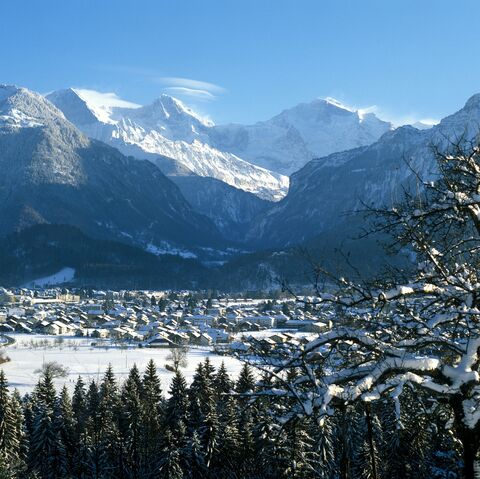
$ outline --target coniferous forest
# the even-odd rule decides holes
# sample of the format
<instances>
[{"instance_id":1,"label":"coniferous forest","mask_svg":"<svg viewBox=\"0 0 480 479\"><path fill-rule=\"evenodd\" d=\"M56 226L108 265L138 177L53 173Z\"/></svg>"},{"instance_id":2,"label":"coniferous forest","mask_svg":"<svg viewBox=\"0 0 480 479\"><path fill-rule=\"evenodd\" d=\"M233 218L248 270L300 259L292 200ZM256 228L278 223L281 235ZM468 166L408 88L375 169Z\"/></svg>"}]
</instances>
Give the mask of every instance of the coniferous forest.
<instances>
[{"instance_id":1,"label":"coniferous forest","mask_svg":"<svg viewBox=\"0 0 480 479\"><path fill-rule=\"evenodd\" d=\"M10 391L4 373L0 372L0 478L196 478L268 479L273 478L460 478L461 463L458 444L444 427L442 418L433 416L418 394L413 392L402 395L401 421L397 421L394 402L386 398L371 405L361 404L341 408L319 422L314 414L294 416L287 422L277 420L289 406L288 400L254 393L266 387L249 364L244 365L236 381L232 380L224 366L215 369L207 359L197 367L192 383L188 386L181 372L176 371L168 391L164 391L153 360L142 373L135 365L125 380L119 382L110 366L99 381L88 382L79 376L71 395L66 387L56 392L51 374L48 370L41 376L34 391L22 397L17 391ZM275 384L268 378L270 391L275 391Z\"/></svg>"}]
</instances>

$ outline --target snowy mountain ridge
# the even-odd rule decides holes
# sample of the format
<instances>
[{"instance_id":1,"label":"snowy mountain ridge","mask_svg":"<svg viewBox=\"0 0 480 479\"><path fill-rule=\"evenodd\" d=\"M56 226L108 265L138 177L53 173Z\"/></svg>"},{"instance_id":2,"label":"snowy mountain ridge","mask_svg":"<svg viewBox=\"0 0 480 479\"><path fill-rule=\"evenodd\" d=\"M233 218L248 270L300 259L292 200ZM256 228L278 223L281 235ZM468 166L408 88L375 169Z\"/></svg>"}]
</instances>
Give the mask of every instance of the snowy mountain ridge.
<instances>
[{"instance_id":1,"label":"snowy mountain ridge","mask_svg":"<svg viewBox=\"0 0 480 479\"><path fill-rule=\"evenodd\" d=\"M348 106L331 97L297 105L280 113L269 120L258 122L252 125L241 125L235 124L217 125L193 111L176 98L163 94L151 104L143 106L123 100L113 93L100 93L92 90L68 89L51 93L46 97L63 111L67 118L89 136L111 144L127 154L143 159L147 153L149 159L162 169L166 163L164 158L155 159L155 155L172 158L178 165L175 169L221 180L234 187L253 193L262 198L277 201L284 197L290 183L286 176L298 170L313 159L333 153L371 144L379 139L384 133L393 129L393 125L380 119L368 109L356 109ZM170 170L162 170L167 174L172 174Z\"/></svg>"},{"instance_id":2,"label":"snowy mountain ridge","mask_svg":"<svg viewBox=\"0 0 480 479\"><path fill-rule=\"evenodd\" d=\"M60 110L42 96L27 89L10 86L0 86L0 116L8 119L0 123L0 218L0 237L38 224L75 226L91 237L120 241L142 247L148 244L169 244L175 247L198 247L200 241L207 247L223 243L218 230L207 217L196 212L183 196L177 186L149 161L140 161L123 155L116 149L94 139L90 139L70 122Z\"/></svg>"},{"instance_id":3,"label":"snowy mountain ridge","mask_svg":"<svg viewBox=\"0 0 480 479\"><path fill-rule=\"evenodd\" d=\"M301 103L280 113L269 120L258 122L252 125L224 125L213 128L211 134L211 141L219 149L230 151L246 160L274 171L289 175L298 170L311 160L337 152L368 145L375 142L385 133L393 129L393 125L380 119L368 109L356 110L332 98L323 99L319 98L308 103Z\"/></svg>"},{"instance_id":4,"label":"snowy mountain ridge","mask_svg":"<svg viewBox=\"0 0 480 479\"><path fill-rule=\"evenodd\" d=\"M480 93L471 97L460 110L444 118L438 124L426 129L406 125L387 132L376 142L370 145L332 154L312 161L291 176L291 183L288 195L280 202L272 206L265 215L254 220L247 234L247 240L267 248L283 247L304 242L319 235L327 236L332 243L338 242L343 238L351 238L359 235L358 231L365 226L353 212L365 210L365 205L381 207L391 205L401 200L403 191L418 188L418 179L413 172L417 172L424 181L434 180L438 173L433 146L442 151L451 148L453 143L475 141L480 137Z\"/></svg>"},{"instance_id":5,"label":"snowy mountain ridge","mask_svg":"<svg viewBox=\"0 0 480 479\"><path fill-rule=\"evenodd\" d=\"M163 169L166 157L171 158L179 164L181 169L196 175L218 179L230 185L269 200L279 200L287 194L289 181L287 177L252 164L231 153L218 150L205 141L205 132L213 128L213 123L197 114L184 105L181 101L167 95L163 95L148 106L141 106L127 102L122 104L120 99L112 94L93 94L90 90L87 96L83 90L67 89L51 93L46 97L64 112L66 117L88 136L100 140L117 148L124 153L142 159L147 158Z\"/></svg>"}]
</instances>

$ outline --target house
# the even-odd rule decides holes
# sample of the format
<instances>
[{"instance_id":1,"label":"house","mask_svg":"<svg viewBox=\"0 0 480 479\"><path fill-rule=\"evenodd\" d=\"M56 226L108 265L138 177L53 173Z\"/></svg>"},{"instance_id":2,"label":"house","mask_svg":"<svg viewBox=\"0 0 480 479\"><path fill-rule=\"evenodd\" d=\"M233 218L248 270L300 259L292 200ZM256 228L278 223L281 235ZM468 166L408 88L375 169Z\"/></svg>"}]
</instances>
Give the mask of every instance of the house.
<instances>
[{"instance_id":1,"label":"house","mask_svg":"<svg viewBox=\"0 0 480 479\"><path fill-rule=\"evenodd\" d=\"M190 331L189 330L188 335L190 339L190 343L194 345L201 346L205 346L203 347L209 346L214 342L212 338L209 334L195 331Z\"/></svg>"},{"instance_id":2,"label":"house","mask_svg":"<svg viewBox=\"0 0 480 479\"><path fill-rule=\"evenodd\" d=\"M0 288L0 304L7 304L12 303L16 301L16 298L14 294L7 290L3 288Z\"/></svg>"},{"instance_id":3,"label":"house","mask_svg":"<svg viewBox=\"0 0 480 479\"><path fill-rule=\"evenodd\" d=\"M92 320L98 318L98 317L103 315L104 313L103 307L99 304L87 304L85 308L85 314L87 315L88 319Z\"/></svg>"},{"instance_id":4,"label":"house","mask_svg":"<svg viewBox=\"0 0 480 479\"><path fill-rule=\"evenodd\" d=\"M258 315L260 316L249 316L243 319L253 324L255 324L262 328L269 329L276 327L276 321L274 317L270 316L262 316Z\"/></svg>"},{"instance_id":5,"label":"house","mask_svg":"<svg viewBox=\"0 0 480 479\"><path fill-rule=\"evenodd\" d=\"M215 343L228 343L232 339L232 335L225 330L224 329L210 328L205 332L213 339L214 344Z\"/></svg>"},{"instance_id":6,"label":"house","mask_svg":"<svg viewBox=\"0 0 480 479\"><path fill-rule=\"evenodd\" d=\"M20 322L17 324L17 328L16 326L15 331L25 333L31 334L33 331L33 330L29 325L24 322Z\"/></svg>"},{"instance_id":7,"label":"house","mask_svg":"<svg viewBox=\"0 0 480 479\"><path fill-rule=\"evenodd\" d=\"M15 327L12 326L12 325L5 323L0 323L0 332L3 333L10 333L15 331Z\"/></svg>"},{"instance_id":8,"label":"house","mask_svg":"<svg viewBox=\"0 0 480 479\"><path fill-rule=\"evenodd\" d=\"M158 333L158 334L148 339L141 344L145 347L156 348L177 348L181 346L174 342L165 335Z\"/></svg>"},{"instance_id":9,"label":"house","mask_svg":"<svg viewBox=\"0 0 480 479\"><path fill-rule=\"evenodd\" d=\"M236 325L235 330L238 332L259 331L260 330L260 326L249 321L245 320L241 321Z\"/></svg>"}]
</instances>

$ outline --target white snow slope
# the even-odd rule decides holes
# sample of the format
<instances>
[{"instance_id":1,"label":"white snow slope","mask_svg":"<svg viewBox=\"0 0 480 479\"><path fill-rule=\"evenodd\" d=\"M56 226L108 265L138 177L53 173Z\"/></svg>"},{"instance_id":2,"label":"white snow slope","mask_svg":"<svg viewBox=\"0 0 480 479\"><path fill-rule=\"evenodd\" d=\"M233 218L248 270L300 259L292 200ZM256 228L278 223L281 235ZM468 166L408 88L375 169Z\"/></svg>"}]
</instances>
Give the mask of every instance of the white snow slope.
<instances>
[{"instance_id":1,"label":"white snow slope","mask_svg":"<svg viewBox=\"0 0 480 479\"><path fill-rule=\"evenodd\" d=\"M378 140L382 135L393 128L393 124L381 120L373 113L348 107L333 98L317 99L309 103L303 103L282 112L269 120L246 126L233 124L215 127L211 133L212 144L217 148L235 153L243 159L284 174L290 174L297 171L314 158L320 158L333 153L371 144Z\"/></svg>"},{"instance_id":2,"label":"white snow slope","mask_svg":"<svg viewBox=\"0 0 480 479\"><path fill-rule=\"evenodd\" d=\"M33 287L45 287L62 284L70 281L74 279L75 273L75 269L68 267L64 267L59 271L49 276L36 279L25 284L24 287L32 288Z\"/></svg>"},{"instance_id":3,"label":"white snow slope","mask_svg":"<svg viewBox=\"0 0 480 479\"><path fill-rule=\"evenodd\" d=\"M51 93L46 97L64 112L66 117L88 136L111 144L126 154L142 159L147 158L155 162L155 154L175 159L183 169L200 176L212 177L238 188L255 194L262 198L270 200L279 200L285 196L288 190L289 181L287 177L250 163L232 153L219 150L209 144L209 132L214 126L212 122L203 118L184 105L181 101L164 94L150 105L140 106L120 99L113 93L104 94L89 90L66 89ZM159 167L164 159L158 158Z\"/></svg>"}]
</instances>

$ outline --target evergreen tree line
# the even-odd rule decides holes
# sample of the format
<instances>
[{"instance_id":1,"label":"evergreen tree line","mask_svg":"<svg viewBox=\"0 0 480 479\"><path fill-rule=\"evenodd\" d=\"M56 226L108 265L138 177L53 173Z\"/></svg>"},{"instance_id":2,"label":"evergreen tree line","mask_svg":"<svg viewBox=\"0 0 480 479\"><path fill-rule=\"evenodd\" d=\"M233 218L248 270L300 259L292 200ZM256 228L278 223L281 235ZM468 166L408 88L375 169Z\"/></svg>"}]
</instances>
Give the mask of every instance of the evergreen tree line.
<instances>
[{"instance_id":1,"label":"evergreen tree line","mask_svg":"<svg viewBox=\"0 0 480 479\"><path fill-rule=\"evenodd\" d=\"M162 478L177 479L190 478L255 479L294 478L458 478L459 455L458 447L440 417L431 417L427 405L412 391L401 399L400 412L393 400L345 407L321 421L311 415L303 415L285 422L278 420L289 407L288 400L254 394L265 389L248 364L244 365L236 381L232 380L223 364L216 370L207 358L196 370L192 383L188 386L181 372L176 371L167 395L163 390L154 362L150 361L143 374L134 365L125 381L120 385L110 366L101 380L87 383L79 376L72 395L65 386L57 395L49 370L42 375L33 392L22 397L17 391L10 392L4 372L0 372L0 478Z\"/></svg>"}]
</instances>

